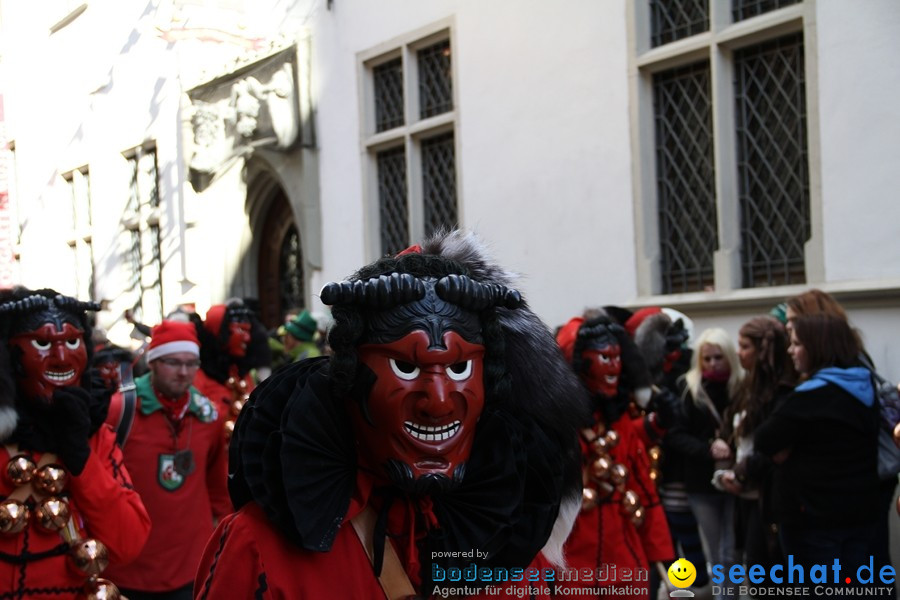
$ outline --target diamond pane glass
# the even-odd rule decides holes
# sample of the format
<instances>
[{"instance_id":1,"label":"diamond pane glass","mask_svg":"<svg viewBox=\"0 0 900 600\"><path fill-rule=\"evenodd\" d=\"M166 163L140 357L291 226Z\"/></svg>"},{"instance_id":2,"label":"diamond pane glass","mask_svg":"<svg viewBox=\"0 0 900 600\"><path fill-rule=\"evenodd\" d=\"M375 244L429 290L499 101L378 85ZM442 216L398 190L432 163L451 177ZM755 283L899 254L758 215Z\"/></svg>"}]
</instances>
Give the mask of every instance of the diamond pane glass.
<instances>
[{"instance_id":1,"label":"diamond pane glass","mask_svg":"<svg viewBox=\"0 0 900 600\"><path fill-rule=\"evenodd\" d=\"M376 132L384 131L404 124L403 109L403 73L401 59L397 58L373 68Z\"/></svg>"},{"instance_id":2,"label":"diamond pane glass","mask_svg":"<svg viewBox=\"0 0 900 600\"><path fill-rule=\"evenodd\" d=\"M703 62L654 75L653 81L661 264L663 294L709 290L714 286L713 254L717 247L717 214L715 200L710 75L709 63Z\"/></svg>"},{"instance_id":3,"label":"diamond pane glass","mask_svg":"<svg viewBox=\"0 0 900 600\"><path fill-rule=\"evenodd\" d=\"M409 220L407 198L406 169L405 149L401 147L377 153L377 160L381 250L383 254L394 254L409 246Z\"/></svg>"},{"instance_id":4,"label":"diamond pane glass","mask_svg":"<svg viewBox=\"0 0 900 600\"><path fill-rule=\"evenodd\" d=\"M448 39L418 52L419 86L419 100L420 118L426 118L452 110L451 47Z\"/></svg>"},{"instance_id":5,"label":"diamond pane glass","mask_svg":"<svg viewBox=\"0 0 900 600\"><path fill-rule=\"evenodd\" d=\"M302 307L305 303L304 279L302 251L297 226L291 225L283 240L279 254L279 294L282 307Z\"/></svg>"},{"instance_id":6,"label":"diamond pane glass","mask_svg":"<svg viewBox=\"0 0 900 600\"><path fill-rule=\"evenodd\" d=\"M805 283L804 245L811 235L809 200L805 89L804 52L802 33L735 52L735 80L739 194L741 214L743 286L748 287Z\"/></svg>"},{"instance_id":7,"label":"diamond pane glass","mask_svg":"<svg viewBox=\"0 0 900 600\"><path fill-rule=\"evenodd\" d=\"M430 235L440 227L453 228L457 223L456 180L455 165L454 134L452 132L422 141L423 197L426 235Z\"/></svg>"},{"instance_id":8,"label":"diamond pane glass","mask_svg":"<svg viewBox=\"0 0 900 600\"><path fill-rule=\"evenodd\" d=\"M651 28L651 42L654 47L692 36L709 30L709 11L708 0L650 0Z\"/></svg>"},{"instance_id":9,"label":"diamond pane glass","mask_svg":"<svg viewBox=\"0 0 900 600\"><path fill-rule=\"evenodd\" d=\"M732 0L732 15L735 22L746 19L787 6L799 3L803 0Z\"/></svg>"}]
</instances>

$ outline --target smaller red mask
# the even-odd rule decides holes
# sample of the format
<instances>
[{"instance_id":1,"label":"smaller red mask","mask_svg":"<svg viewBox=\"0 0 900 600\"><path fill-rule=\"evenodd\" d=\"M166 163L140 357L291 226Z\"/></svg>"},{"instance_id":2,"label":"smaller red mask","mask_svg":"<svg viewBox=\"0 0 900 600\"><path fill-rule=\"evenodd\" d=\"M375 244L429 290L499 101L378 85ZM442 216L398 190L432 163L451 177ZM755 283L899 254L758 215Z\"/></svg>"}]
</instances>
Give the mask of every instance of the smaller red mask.
<instances>
[{"instance_id":1,"label":"smaller red mask","mask_svg":"<svg viewBox=\"0 0 900 600\"><path fill-rule=\"evenodd\" d=\"M677 349L672 351L665 355L664 359L663 368L663 373L669 373L681 357L681 349Z\"/></svg>"},{"instance_id":2,"label":"smaller red mask","mask_svg":"<svg viewBox=\"0 0 900 600\"><path fill-rule=\"evenodd\" d=\"M609 397L613 397L617 394L622 365L621 360L621 347L617 344L609 344L599 348L590 348L582 352L582 357L586 364L586 371L583 376L584 383L592 393L597 393Z\"/></svg>"},{"instance_id":3,"label":"smaller red mask","mask_svg":"<svg viewBox=\"0 0 900 600\"><path fill-rule=\"evenodd\" d=\"M97 372L104 381L106 388L116 390L120 384L120 367L118 362L114 361L110 361L97 364L96 362L95 365Z\"/></svg>"},{"instance_id":4,"label":"smaller red mask","mask_svg":"<svg viewBox=\"0 0 900 600\"><path fill-rule=\"evenodd\" d=\"M246 356L247 348L251 338L250 332L251 326L249 322L233 321L229 323L229 336L226 348L228 355L233 357L240 358Z\"/></svg>"},{"instance_id":5,"label":"smaller red mask","mask_svg":"<svg viewBox=\"0 0 900 600\"><path fill-rule=\"evenodd\" d=\"M64 323L61 332L53 323L46 323L38 329L13 336L9 341L10 345L18 348L22 351L21 360L23 374L18 381L22 390L29 398L50 400L54 388L79 385L81 377L87 365L87 351L83 337L83 331L68 323Z\"/></svg>"},{"instance_id":6,"label":"smaller red mask","mask_svg":"<svg viewBox=\"0 0 900 600\"><path fill-rule=\"evenodd\" d=\"M352 407L351 414L359 446L358 451L361 464L379 474L385 474L384 467L392 459L409 466L415 480L427 474L443 475L451 479L456 468L468 459L474 437L475 427L484 407L483 361L484 347L467 341L454 331L443 333L443 348L430 347L429 336L424 330L416 330L396 341L386 344L367 344L359 347L360 361L375 373L376 378L367 400L368 420L359 404Z\"/></svg>"}]
</instances>

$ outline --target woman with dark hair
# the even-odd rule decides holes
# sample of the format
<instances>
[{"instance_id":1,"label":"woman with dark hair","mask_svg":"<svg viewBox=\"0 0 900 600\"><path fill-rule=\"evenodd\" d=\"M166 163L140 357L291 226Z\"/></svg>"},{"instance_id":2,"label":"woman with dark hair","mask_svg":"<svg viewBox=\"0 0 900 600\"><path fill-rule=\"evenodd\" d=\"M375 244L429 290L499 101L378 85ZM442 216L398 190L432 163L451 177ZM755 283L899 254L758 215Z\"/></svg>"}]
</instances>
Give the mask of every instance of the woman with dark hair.
<instances>
[{"instance_id":1,"label":"woman with dark hair","mask_svg":"<svg viewBox=\"0 0 900 600\"><path fill-rule=\"evenodd\" d=\"M772 463L770 458L754 451L754 439L757 429L788 396L796 383L796 374L787 351L788 337L784 326L774 317L766 315L752 318L740 328L738 342L738 357L747 374L736 400L727 413L726 420L732 424L734 442L736 449L736 464L733 470L725 471L720 480L723 489L739 496L736 509L739 540L744 551L745 564L760 564L767 566L780 562L781 554L776 534L771 526L774 522L769 505Z\"/></svg>"},{"instance_id":2,"label":"woman with dark hair","mask_svg":"<svg viewBox=\"0 0 900 600\"><path fill-rule=\"evenodd\" d=\"M773 485L773 506L780 524L780 537L785 555L794 555L794 562L804 565L830 564L837 558L844 567L854 572L860 565L868 563L878 519L877 426L874 390L868 370L858 365L859 340L846 320L834 315L821 313L795 316L792 320L789 352L796 370L806 379L758 429L755 438L755 449L776 462Z\"/></svg>"}]
</instances>

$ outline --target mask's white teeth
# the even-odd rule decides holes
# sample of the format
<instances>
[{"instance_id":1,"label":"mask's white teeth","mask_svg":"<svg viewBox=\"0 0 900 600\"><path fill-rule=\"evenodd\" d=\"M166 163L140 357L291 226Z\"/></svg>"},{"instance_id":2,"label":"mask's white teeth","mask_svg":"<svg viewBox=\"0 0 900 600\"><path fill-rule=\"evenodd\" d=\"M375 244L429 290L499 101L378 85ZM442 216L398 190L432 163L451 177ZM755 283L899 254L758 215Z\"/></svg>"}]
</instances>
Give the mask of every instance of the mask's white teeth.
<instances>
[{"instance_id":1,"label":"mask's white teeth","mask_svg":"<svg viewBox=\"0 0 900 600\"><path fill-rule=\"evenodd\" d=\"M454 436L460 428L461 422L457 420L447 425L441 426L429 426L407 421L404 424L406 431L413 437L421 441L428 442L435 442L447 440Z\"/></svg>"},{"instance_id":2,"label":"mask's white teeth","mask_svg":"<svg viewBox=\"0 0 900 600\"><path fill-rule=\"evenodd\" d=\"M44 377L49 380L56 382L64 382L69 380L74 377L75 373L74 369L64 372L58 372L44 371Z\"/></svg>"}]
</instances>

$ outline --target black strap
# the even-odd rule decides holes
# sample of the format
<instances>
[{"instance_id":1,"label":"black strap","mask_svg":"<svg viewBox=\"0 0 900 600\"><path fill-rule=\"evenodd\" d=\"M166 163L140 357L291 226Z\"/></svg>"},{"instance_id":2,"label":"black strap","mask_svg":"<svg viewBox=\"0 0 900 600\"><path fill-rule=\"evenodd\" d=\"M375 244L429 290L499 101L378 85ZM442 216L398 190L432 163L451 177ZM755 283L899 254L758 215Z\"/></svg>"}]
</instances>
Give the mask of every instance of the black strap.
<instances>
[{"instance_id":1,"label":"black strap","mask_svg":"<svg viewBox=\"0 0 900 600\"><path fill-rule=\"evenodd\" d=\"M123 361L120 364L120 380L121 382L119 390L122 394L123 400L123 405L122 416L116 431L116 443L123 449L130 432L134 420L136 405L136 386L134 382L131 362Z\"/></svg>"}]
</instances>

